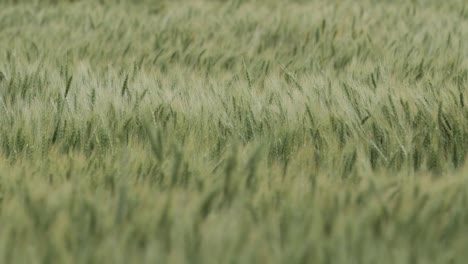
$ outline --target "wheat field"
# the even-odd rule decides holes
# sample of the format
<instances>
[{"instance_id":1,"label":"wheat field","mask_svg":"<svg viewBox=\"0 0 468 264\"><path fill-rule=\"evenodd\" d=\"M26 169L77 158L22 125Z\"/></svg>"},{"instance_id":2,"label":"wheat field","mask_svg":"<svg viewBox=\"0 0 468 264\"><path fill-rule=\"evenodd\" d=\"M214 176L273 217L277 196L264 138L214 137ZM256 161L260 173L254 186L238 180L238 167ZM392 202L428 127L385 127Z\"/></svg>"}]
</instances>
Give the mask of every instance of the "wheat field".
<instances>
[{"instance_id":1,"label":"wheat field","mask_svg":"<svg viewBox=\"0 0 468 264\"><path fill-rule=\"evenodd\" d=\"M468 257L468 93L468 3L463 0L376 1L372 0L205 0L185 1L75 0L1 0L0 5L0 263L382 263L464 263Z\"/></svg>"}]
</instances>

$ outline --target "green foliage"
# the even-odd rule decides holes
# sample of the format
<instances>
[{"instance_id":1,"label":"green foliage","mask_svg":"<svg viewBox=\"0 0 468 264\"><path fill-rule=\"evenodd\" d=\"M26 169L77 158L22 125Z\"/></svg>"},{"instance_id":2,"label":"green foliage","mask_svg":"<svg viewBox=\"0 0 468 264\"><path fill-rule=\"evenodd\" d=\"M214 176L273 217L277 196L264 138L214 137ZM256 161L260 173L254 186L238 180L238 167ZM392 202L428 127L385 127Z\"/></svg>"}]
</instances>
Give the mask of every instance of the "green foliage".
<instances>
[{"instance_id":1,"label":"green foliage","mask_svg":"<svg viewBox=\"0 0 468 264\"><path fill-rule=\"evenodd\" d=\"M468 210L468 111L465 100L468 80L468 5L463 1L372 1L233 0L167 1L92 0L60 1L9 0L0 2L0 263L465 263L467 254Z\"/></svg>"}]
</instances>

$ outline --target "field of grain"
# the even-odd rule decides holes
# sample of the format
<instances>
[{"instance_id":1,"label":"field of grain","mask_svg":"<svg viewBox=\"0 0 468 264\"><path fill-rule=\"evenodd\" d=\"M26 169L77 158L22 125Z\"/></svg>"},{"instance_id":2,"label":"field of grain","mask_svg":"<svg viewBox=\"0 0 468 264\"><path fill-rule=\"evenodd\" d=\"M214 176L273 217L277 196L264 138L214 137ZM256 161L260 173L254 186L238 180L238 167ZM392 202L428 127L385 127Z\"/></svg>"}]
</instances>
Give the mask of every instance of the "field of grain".
<instances>
[{"instance_id":1,"label":"field of grain","mask_svg":"<svg viewBox=\"0 0 468 264\"><path fill-rule=\"evenodd\" d=\"M415 263L466 263L468 243L468 3L463 0L380 0L229 0L162 1L94 0L1 0L0 5L0 263L350 263L358 264Z\"/></svg>"}]
</instances>

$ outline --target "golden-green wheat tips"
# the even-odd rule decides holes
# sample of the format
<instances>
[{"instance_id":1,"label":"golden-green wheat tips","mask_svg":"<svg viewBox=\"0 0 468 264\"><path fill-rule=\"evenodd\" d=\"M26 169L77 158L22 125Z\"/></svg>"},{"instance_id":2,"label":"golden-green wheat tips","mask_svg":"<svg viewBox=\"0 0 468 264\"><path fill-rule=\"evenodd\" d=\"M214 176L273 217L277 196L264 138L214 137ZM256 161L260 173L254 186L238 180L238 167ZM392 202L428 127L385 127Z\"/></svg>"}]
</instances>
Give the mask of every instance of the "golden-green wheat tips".
<instances>
[{"instance_id":1,"label":"golden-green wheat tips","mask_svg":"<svg viewBox=\"0 0 468 264\"><path fill-rule=\"evenodd\" d=\"M5 0L0 2L0 263L360 263L465 263L468 256L468 114L466 102L468 82L468 4L461 0L392 1L348 0L285 1L279 0L176 1L126 0Z\"/></svg>"}]
</instances>

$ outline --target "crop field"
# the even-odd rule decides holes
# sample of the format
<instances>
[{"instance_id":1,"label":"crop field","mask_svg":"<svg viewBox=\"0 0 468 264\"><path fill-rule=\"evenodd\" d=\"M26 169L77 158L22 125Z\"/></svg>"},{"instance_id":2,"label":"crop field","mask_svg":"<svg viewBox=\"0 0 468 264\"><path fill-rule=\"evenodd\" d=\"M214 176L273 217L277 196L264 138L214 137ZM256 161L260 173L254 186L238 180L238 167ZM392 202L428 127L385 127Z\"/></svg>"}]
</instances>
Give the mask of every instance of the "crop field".
<instances>
[{"instance_id":1,"label":"crop field","mask_svg":"<svg viewBox=\"0 0 468 264\"><path fill-rule=\"evenodd\" d=\"M419 263L467 263L468 249L468 3L464 0L311 0L196 0L192 1L110 0L0 0L0 263L214 263L350 263L354 264Z\"/></svg>"}]
</instances>

